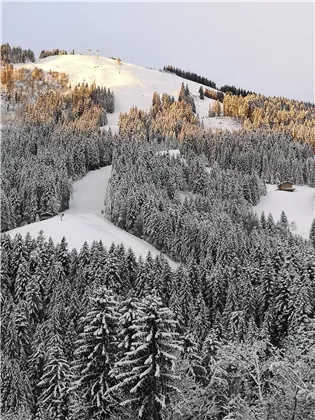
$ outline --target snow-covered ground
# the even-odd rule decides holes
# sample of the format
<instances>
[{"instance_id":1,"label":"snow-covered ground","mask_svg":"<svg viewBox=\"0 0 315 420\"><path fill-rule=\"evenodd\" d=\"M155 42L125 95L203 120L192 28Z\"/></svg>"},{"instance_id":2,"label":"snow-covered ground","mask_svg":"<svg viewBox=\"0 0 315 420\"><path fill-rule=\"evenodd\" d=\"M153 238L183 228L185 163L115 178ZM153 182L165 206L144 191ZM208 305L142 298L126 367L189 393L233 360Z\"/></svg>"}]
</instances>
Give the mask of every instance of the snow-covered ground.
<instances>
[{"instance_id":1,"label":"snow-covered ground","mask_svg":"<svg viewBox=\"0 0 315 420\"><path fill-rule=\"evenodd\" d=\"M242 124L235 119L231 117L204 117L200 119L203 123L206 129L217 130L217 129L222 130L227 130L232 131L239 130L242 128Z\"/></svg>"},{"instance_id":2,"label":"snow-covered ground","mask_svg":"<svg viewBox=\"0 0 315 420\"><path fill-rule=\"evenodd\" d=\"M306 239L308 239L312 222L315 217L315 189L307 186L293 186L297 189L293 192L277 191L277 185L267 184L267 195L260 198L260 202L254 208L259 217L264 210L266 218L270 212L276 221L279 220L282 211L284 211L291 225L292 232L299 234Z\"/></svg>"},{"instance_id":3,"label":"snow-covered ground","mask_svg":"<svg viewBox=\"0 0 315 420\"><path fill-rule=\"evenodd\" d=\"M207 98L200 100L198 92L201 84L186 80L174 74L162 71L149 69L145 67L138 66L123 62L120 67L117 61L109 58L101 57L98 58L84 55L64 55L60 56L54 56L39 60L34 63L20 64L15 67L21 67L31 68L37 67L42 69L47 72L50 70L67 73L69 76L69 80L72 85L79 83L86 82L90 84L94 82L100 86L104 86L113 90L115 95L115 112L112 114L108 114L108 121L107 128L111 127L114 133L118 131L117 123L120 112L127 112L132 106L136 106L140 109L149 109L152 104L152 96L155 91L160 94L167 93L177 98L182 83L188 84L190 91L194 98L196 106L196 111L200 118L207 117L210 103L214 100ZM221 120L220 128L224 127L225 116ZM230 122L226 122L230 126Z\"/></svg>"},{"instance_id":4,"label":"snow-covered ground","mask_svg":"<svg viewBox=\"0 0 315 420\"><path fill-rule=\"evenodd\" d=\"M113 89L115 96L115 112L108 115L108 124L104 129L111 128L114 133L118 131L118 120L120 112L127 112L131 107L136 106L140 109L149 109L152 104L152 96L154 92L178 96L182 82L188 85L196 105L196 111L200 118L204 120L206 128L218 119L207 119L209 105L214 101L208 98L200 101L198 92L201 84L186 80L174 74L122 62L120 67L115 59L101 57L97 58L84 55L51 56L36 62L18 65L15 67L40 68L47 72L51 70L69 74L69 82L73 85L84 82L93 83ZM109 247L112 243L123 243L126 248L131 247L137 256L145 256L150 250L153 256L158 255L159 251L144 241L118 228L104 218L101 212L106 189L111 170L111 166L90 172L87 176L74 184L74 194L70 204L70 209L66 211L62 222L59 215L48 220L20 227L9 232L12 237L19 232L24 236L28 231L35 238L42 229L46 238L51 237L57 243L65 236L70 249L75 248L79 249L86 240L90 245L93 240L102 240L105 246ZM225 129L225 120L228 128L233 124L230 120L223 117L220 121L220 128ZM172 150L170 154L174 156L180 152ZM169 260L171 265L175 267L175 263Z\"/></svg>"},{"instance_id":5,"label":"snow-covered ground","mask_svg":"<svg viewBox=\"0 0 315 420\"><path fill-rule=\"evenodd\" d=\"M107 220L101 212L104 206L104 199L108 182L111 172L111 165L97 170L89 172L84 178L74 183L74 191L69 210L65 211L62 222L59 215L47 220L30 224L25 226L14 229L8 232L12 238L17 233L21 233L24 237L28 231L32 237L36 238L41 229L47 239L51 236L55 243L60 242L63 236L67 239L69 249L75 248L79 250L85 240L89 245L95 240L102 240L105 247L109 248L113 242L117 244L122 243L127 250L130 246L137 257L141 256L145 257L150 250L153 257L160 254L158 250L145 241L134 236L117 227ZM173 269L179 265L167 258L167 259Z\"/></svg>"},{"instance_id":6,"label":"snow-covered ground","mask_svg":"<svg viewBox=\"0 0 315 420\"><path fill-rule=\"evenodd\" d=\"M164 156L168 154L169 154L171 158L172 157L176 158L181 155L179 149L172 149L168 150L165 150L157 152L158 155L160 155Z\"/></svg>"}]
</instances>

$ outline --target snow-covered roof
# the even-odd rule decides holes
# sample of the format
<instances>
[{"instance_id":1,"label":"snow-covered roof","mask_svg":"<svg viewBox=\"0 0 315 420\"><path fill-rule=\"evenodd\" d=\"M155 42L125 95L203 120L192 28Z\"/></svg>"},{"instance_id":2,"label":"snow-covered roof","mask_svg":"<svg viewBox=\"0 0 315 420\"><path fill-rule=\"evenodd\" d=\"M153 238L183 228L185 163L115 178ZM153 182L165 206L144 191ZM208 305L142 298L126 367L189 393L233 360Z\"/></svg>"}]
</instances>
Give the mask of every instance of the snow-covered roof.
<instances>
[{"instance_id":1,"label":"snow-covered roof","mask_svg":"<svg viewBox=\"0 0 315 420\"><path fill-rule=\"evenodd\" d=\"M284 181L280 183L277 185L279 186L286 184L290 184L293 185L293 182L289 181Z\"/></svg>"}]
</instances>

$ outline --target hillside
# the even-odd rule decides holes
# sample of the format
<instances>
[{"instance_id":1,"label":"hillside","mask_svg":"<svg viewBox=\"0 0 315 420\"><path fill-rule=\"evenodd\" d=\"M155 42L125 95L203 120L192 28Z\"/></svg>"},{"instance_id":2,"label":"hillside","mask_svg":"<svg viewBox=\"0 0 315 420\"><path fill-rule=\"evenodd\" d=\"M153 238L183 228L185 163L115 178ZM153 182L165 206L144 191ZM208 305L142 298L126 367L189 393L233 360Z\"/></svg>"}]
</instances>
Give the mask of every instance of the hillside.
<instances>
[{"instance_id":1,"label":"hillside","mask_svg":"<svg viewBox=\"0 0 315 420\"><path fill-rule=\"evenodd\" d=\"M22 234L23 238L29 231L32 237L36 238L42 229L45 239L51 237L55 243L60 243L64 235L70 249L75 248L79 250L85 241L90 245L95 241L102 241L104 246L109 249L113 242L117 245L122 243L126 250L131 247L136 257L142 256L144 259L150 251L153 258L161 253L145 241L134 236L117 227L103 217L101 211L104 206L104 198L108 182L111 172L111 166L107 166L101 169L89 172L83 179L74 183L74 191L73 196L70 201L70 209L64 212L62 222L59 215L44 221L32 223L9 231L8 233L12 238L18 233ZM167 258L168 261L173 268L177 267L177 264Z\"/></svg>"},{"instance_id":2,"label":"hillside","mask_svg":"<svg viewBox=\"0 0 315 420\"><path fill-rule=\"evenodd\" d=\"M277 190L277 185L267 184L267 195L260 197L260 202L253 208L260 217L263 211L266 217L271 213L275 221L280 220L281 212L284 211L289 221L290 230L294 233L300 235L305 239L308 239L312 222L315 216L315 189L307 186L294 186L297 188L293 193L280 191Z\"/></svg>"},{"instance_id":3,"label":"hillside","mask_svg":"<svg viewBox=\"0 0 315 420\"><path fill-rule=\"evenodd\" d=\"M296 142L288 130L281 132L280 126L253 127L236 131L240 126L239 104L228 93L224 99L228 117L206 117L211 99L199 100L199 83L189 82L173 74L119 62L114 59L72 55L48 57L28 65L29 69L8 69L6 107L14 124L4 123L2 128L1 195L2 290L0 295L3 348L2 387L4 420L93 420L97 419L194 420L313 419L314 408L315 276L315 168L314 151L308 142ZM276 185L287 178L297 187L293 193L275 191ZM250 107L244 109L244 129L252 116ZM210 115L219 115L223 105L217 101ZM24 74L25 79L13 78L11 73ZM284 102L275 101L273 111Z\"/></svg>"},{"instance_id":4,"label":"hillside","mask_svg":"<svg viewBox=\"0 0 315 420\"><path fill-rule=\"evenodd\" d=\"M62 55L44 58L33 63L16 65L16 67L25 67L31 69L37 67L47 72L51 70L54 71L67 73L69 76L69 82L73 85L84 82L89 84L96 83L97 85L112 89L115 95L115 112L112 114L108 114L108 123L107 128L111 127L112 131L116 132L118 128L117 123L120 112L128 112L131 107L135 106L141 109L150 109L152 102L152 96L155 91L160 94L167 93L177 98L182 83L188 84L189 89L195 100L197 114L203 119L207 128L211 128L213 123L215 128L217 128L217 121L213 118L207 118L209 107L213 100L205 97L205 99L200 101L198 92L201 85L197 83L184 79L173 74L162 71L150 69L121 61L121 66L119 66L117 61L113 59L102 57L96 58L96 57L81 55ZM236 123L232 128L240 128L240 124ZM231 129L231 123L229 119L227 128ZM224 129L224 122L219 128Z\"/></svg>"}]
</instances>

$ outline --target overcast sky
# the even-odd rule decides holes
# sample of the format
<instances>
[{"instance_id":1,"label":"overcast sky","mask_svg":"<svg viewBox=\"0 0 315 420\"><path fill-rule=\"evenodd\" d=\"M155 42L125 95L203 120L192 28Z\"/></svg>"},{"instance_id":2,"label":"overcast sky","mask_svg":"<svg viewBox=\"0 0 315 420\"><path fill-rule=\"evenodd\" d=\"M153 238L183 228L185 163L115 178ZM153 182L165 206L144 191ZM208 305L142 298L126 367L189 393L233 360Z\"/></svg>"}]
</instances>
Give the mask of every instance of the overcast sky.
<instances>
[{"instance_id":1,"label":"overcast sky","mask_svg":"<svg viewBox=\"0 0 315 420\"><path fill-rule=\"evenodd\" d=\"M314 102L314 3L130 3L2 3L2 42L8 42L12 45L33 50L37 57L41 50L56 48L70 50L80 53L86 53L88 48L99 49L102 56L118 56L124 61L158 69L168 64L197 73L214 81L218 86L229 84L268 95L275 95Z\"/></svg>"}]
</instances>

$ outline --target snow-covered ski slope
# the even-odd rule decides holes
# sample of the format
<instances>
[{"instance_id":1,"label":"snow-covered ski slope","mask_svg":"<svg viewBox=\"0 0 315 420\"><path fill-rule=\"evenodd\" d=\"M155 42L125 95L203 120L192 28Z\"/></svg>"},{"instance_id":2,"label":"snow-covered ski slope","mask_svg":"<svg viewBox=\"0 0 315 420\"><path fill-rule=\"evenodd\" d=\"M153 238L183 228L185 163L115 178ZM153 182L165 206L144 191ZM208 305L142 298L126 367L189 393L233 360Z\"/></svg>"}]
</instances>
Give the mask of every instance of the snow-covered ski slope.
<instances>
[{"instance_id":1,"label":"snow-covered ski slope","mask_svg":"<svg viewBox=\"0 0 315 420\"><path fill-rule=\"evenodd\" d=\"M315 217L315 189L307 186L293 186L296 188L294 192L278 191L276 185L267 184L267 195L261 197L258 205L254 207L254 211L260 216L263 211L267 217L270 212L275 220L275 221L279 220L282 211L284 211L289 221L290 227L292 232L301 235L303 238L308 239L312 222Z\"/></svg>"},{"instance_id":2,"label":"snow-covered ski slope","mask_svg":"<svg viewBox=\"0 0 315 420\"><path fill-rule=\"evenodd\" d=\"M69 249L76 248L78 251L86 240L90 246L94 240L98 241L101 240L106 248L109 248L113 242L117 244L123 244L127 250L130 246L138 258L140 256L145 257L150 250L153 257L160 254L158 250L145 241L134 236L117 227L107 220L101 212L104 207L104 199L108 182L111 172L111 165L97 170L89 172L84 178L74 183L74 189L69 210L65 211L62 220L57 216L44 221L34 223L17 228L8 232L12 238L18 233L21 233L23 237L30 231L31 236L36 238L42 229L47 240L50 236L56 244L65 236ZM167 258L171 268L175 268L179 265Z\"/></svg>"},{"instance_id":3,"label":"snow-covered ski slope","mask_svg":"<svg viewBox=\"0 0 315 420\"><path fill-rule=\"evenodd\" d=\"M225 130L232 131L239 130L242 128L242 124L234 118L221 116L222 117L210 117L212 118L207 117L201 118L202 123L203 122L204 126L206 129L217 130Z\"/></svg>"},{"instance_id":4,"label":"snow-covered ski slope","mask_svg":"<svg viewBox=\"0 0 315 420\"><path fill-rule=\"evenodd\" d=\"M202 120L203 116L206 128L211 128L213 123L215 128L219 128L224 129L225 118L221 119L220 127L215 119L207 118L209 105L213 100L206 98L200 101L198 92L201 84L186 80L174 74L162 71L149 69L148 68L122 62L121 67L117 61L109 58L101 57L97 58L92 56L82 55L63 55L59 56L54 56L39 60L34 63L16 65L16 67L21 67L32 68L37 67L42 69L47 72L51 70L69 74L69 80L72 85L79 83L86 82L90 84L94 82L98 85L113 89L115 96L115 112L112 114L108 114L108 125L105 127L110 127L114 133L118 130L117 123L120 112L127 112L133 105L143 110L151 108L152 102L152 96L155 91L160 94L167 93L177 98L182 82L188 85L191 93L194 97L197 113ZM229 118L227 128L231 130L231 122ZM235 129L239 129L239 125L235 124Z\"/></svg>"}]
</instances>

